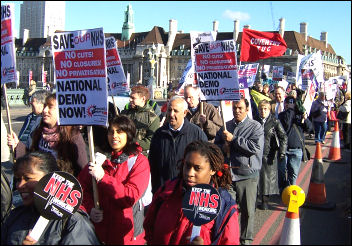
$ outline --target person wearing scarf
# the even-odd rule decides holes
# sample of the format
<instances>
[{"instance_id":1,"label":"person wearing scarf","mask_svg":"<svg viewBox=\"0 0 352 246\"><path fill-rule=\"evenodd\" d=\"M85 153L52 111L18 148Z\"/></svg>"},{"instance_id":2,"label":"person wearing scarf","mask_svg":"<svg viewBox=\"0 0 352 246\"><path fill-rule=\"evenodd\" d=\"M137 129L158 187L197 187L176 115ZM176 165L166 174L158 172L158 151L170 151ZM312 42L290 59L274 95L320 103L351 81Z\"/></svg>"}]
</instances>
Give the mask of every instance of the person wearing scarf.
<instances>
[{"instance_id":1,"label":"person wearing scarf","mask_svg":"<svg viewBox=\"0 0 352 246\"><path fill-rule=\"evenodd\" d=\"M8 135L8 145L15 147L16 155L16 159L27 153L25 152L39 150L51 153L56 159L59 167L61 171L69 172L70 173L77 177L82 168L88 163L88 156L86 150L86 145L77 126L59 126L57 117L58 113L58 107L56 99L56 94L54 93L46 97L41 122L37 128L33 132L30 137L32 138L32 143L30 149L26 149L25 144L17 139L18 138L14 132Z\"/></svg>"}]
</instances>

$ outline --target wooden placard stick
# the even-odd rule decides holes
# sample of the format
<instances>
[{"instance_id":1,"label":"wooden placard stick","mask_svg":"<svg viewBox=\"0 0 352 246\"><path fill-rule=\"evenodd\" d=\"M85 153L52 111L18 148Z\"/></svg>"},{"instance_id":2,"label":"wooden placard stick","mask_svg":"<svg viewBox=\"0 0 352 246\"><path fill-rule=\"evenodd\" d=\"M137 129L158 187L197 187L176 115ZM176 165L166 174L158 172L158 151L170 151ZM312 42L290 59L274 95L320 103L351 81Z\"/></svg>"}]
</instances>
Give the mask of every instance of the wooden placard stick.
<instances>
[{"instance_id":1,"label":"wooden placard stick","mask_svg":"<svg viewBox=\"0 0 352 246\"><path fill-rule=\"evenodd\" d=\"M90 162L95 163L94 146L93 137L93 133L92 126L88 126L87 131L88 129L88 136L89 148ZM94 207L98 209L99 209L99 197L97 187L97 183L94 177L92 177L93 193Z\"/></svg>"},{"instance_id":2,"label":"wooden placard stick","mask_svg":"<svg viewBox=\"0 0 352 246\"><path fill-rule=\"evenodd\" d=\"M9 106L7 98L7 95L6 84L7 83L3 84L4 97L6 105L6 109L8 122L9 132L12 137L12 127L10 113ZM15 148L12 144L11 149L12 153L11 153L13 157L13 163L17 162L16 161L15 156Z\"/></svg>"},{"instance_id":3,"label":"wooden placard stick","mask_svg":"<svg viewBox=\"0 0 352 246\"><path fill-rule=\"evenodd\" d=\"M119 115L116 104L114 98L114 96L112 96L112 99L115 111L116 115Z\"/></svg>"},{"instance_id":4,"label":"wooden placard stick","mask_svg":"<svg viewBox=\"0 0 352 246\"><path fill-rule=\"evenodd\" d=\"M226 124L224 117L224 113L223 109L224 109L223 103L225 103L222 99L220 102L221 116L224 128L224 131L227 131ZM228 152L226 154L228 159L229 157L230 159L230 152Z\"/></svg>"},{"instance_id":5,"label":"wooden placard stick","mask_svg":"<svg viewBox=\"0 0 352 246\"><path fill-rule=\"evenodd\" d=\"M204 114L204 106L202 101L200 101L200 114Z\"/></svg>"}]
</instances>

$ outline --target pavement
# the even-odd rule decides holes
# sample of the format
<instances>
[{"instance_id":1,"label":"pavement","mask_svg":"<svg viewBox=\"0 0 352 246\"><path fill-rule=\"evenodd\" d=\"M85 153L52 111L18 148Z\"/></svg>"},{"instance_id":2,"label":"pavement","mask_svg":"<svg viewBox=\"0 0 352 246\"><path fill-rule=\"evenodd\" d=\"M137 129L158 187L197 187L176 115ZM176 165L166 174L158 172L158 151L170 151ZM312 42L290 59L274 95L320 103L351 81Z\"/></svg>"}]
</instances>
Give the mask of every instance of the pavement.
<instances>
[{"instance_id":1,"label":"pavement","mask_svg":"<svg viewBox=\"0 0 352 246\"><path fill-rule=\"evenodd\" d=\"M335 210L319 210L300 207L299 216L300 214L300 230L301 244L318 245L351 245L351 152L341 148L341 153L342 159L337 162L331 162L325 161L323 162L324 180L326 192L327 201L337 204ZM287 207L284 205L279 196L274 196L269 204L269 210L256 210L255 235L253 245L274 245L279 243ZM304 191L306 196L308 191L316 146L313 139L309 139L306 135L306 146L309 150L311 154L311 159L307 162L302 162L299 175L297 179L297 185L301 187ZM323 161L328 158L332 137L332 132L327 132L326 143L322 148ZM343 145L341 140L341 147Z\"/></svg>"}]
</instances>

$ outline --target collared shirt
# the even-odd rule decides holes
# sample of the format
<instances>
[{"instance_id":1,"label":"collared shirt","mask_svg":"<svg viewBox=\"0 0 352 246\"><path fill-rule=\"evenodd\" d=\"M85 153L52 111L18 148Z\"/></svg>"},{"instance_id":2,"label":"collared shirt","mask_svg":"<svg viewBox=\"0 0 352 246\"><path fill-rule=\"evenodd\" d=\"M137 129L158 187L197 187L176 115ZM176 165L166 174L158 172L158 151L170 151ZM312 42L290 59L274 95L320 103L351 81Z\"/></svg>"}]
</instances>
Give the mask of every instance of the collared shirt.
<instances>
[{"instance_id":1,"label":"collared shirt","mask_svg":"<svg viewBox=\"0 0 352 246\"><path fill-rule=\"evenodd\" d=\"M278 114L284 111L284 102L279 102L281 103L276 103L275 111L275 115L277 119L278 118ZM279 111L279 107L281 106L281 111Z\"/></svg>"},{"instance_id":2,"label":"collared shirt","mask_svg":"<svg viewBox=\"0 0 352 246\"><path fill-rule=\"evenodd\" d=\"M244 122L248 116L247 114L246 117L241 121L237 123L235 120L234 118L233 121L236 127L240 124Z\"/></svg>"},{"instance_id":3,"label":"collared shirt","mask_svg":"<svg viewBox=\"0 0 352 246\"><path fill-rule=\"evenodd\" d=\"M184 124L184 120L183 122L179 128L177 129L176 130L171 127L169 123L169 129L173 132L179 132L182 128Z\"/></svg>"},{"instance_id":4,"label":"collared shirt","mask_svg":"<svg viewBox=\"0 0 352 246\"><path fill-rule=\"evenodd\" d=\"M264 127L266 120L267 120L269 116L268 116L264 118L259 118L262 120L262 124Z\"/></svg>"},{"instance_id":5,"label":"collared shirt","mask_svg":"<svg viewBox=\"0 0 352 246\"><path fill-rule=\"evenodd\" d=\"M189 107L190 112L193 114L197 111L198 107L198 106L194 108L191 108Z\"/></svg>"}]
</instances>

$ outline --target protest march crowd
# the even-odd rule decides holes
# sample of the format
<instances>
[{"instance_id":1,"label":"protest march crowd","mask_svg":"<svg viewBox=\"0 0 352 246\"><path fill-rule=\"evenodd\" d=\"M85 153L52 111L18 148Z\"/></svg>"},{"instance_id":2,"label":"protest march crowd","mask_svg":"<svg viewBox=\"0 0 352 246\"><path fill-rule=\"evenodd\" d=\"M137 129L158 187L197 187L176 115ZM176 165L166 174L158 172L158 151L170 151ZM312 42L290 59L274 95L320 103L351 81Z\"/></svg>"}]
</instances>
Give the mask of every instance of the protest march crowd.
<instances>
[{"instance_id":1,"label":"protest march crowd","mask_svg":"<svg viewBox=\"0 0 352 246\"><path fill-rule=\"evenodd\" d=\"M6 219L2 220L2 234L1 239L3 244L32 244L36 242L27 235L39 215L33 205L33 190L36 182L47 173L57 170L69 172L79 179L83 192L83 201L78 212L74 213L66 224L72 226L64 230L62 222L54 222L47 227L45 234L38 243L81 244L188 244L191 231L191 224L182 213L181 202L186 188L205 183L222 190L222 195L229 204L227 210L221 211L216 220L202 226L200 233L192 242L196 244L209 244L215 241L219 244L250 244L253 239L253 228L256 208L266 210L272 195L280 194L285 187L296 183L304 149L304 133L314 133L315 142L324 143L332 108L337 108L341 111L350 113L351 92L340 89L344 99L331 102L326 101L324 92L318 92L309 117L302 106L302 92L292 84L285 89L279 86L269 93L269 101L263 98L248 116L249 101L244 98L232 102L233 119L226 122L226 131L218 108L209 103L200 101L200 89L191 85L184 87L184 97L170 90L165 112L156 113L151 104L150 94L146 86L139 85L131 88L130 101L118 116L109 103L109 127L94 126L95 146L101 153L97 153L95 163L88 162L86 129L78 126L58 126L56 96L46 90L37 90L31 97L32 112L28 116L18 136L14 133L7 135L7 145L15 147L14 179L13 184L21 195L23 204L5 215ZM350 149L350 114L341 121L344 131L344 148ZM99 197L99 209L94 206L91 176L96 180ZM265 96L261 82L256 82L251 89Z\"/></svg>"},{"instance_id":2,"label":"protest march crowd","mask_svg":"<svg viewBox=\"0 0 352 246\"><path fill-rule=\"evenodd\" d=\"M206 33L191 34L192 60L178 86L169 89L167 101L161 108L153 99L153 87L140 84L130 87L125 77L114 38L110 37L104 40L103 28L80 31L56 33L52 38L55 69L56 92L35 89L28 99L33 111L27 116L18 136L12 131L7 131L1 116L1 162L10 162L12 153L13 180L8 180L2 169L1 180L1 244L70 244L93 245L102 244L123 245L160 244L225 245L252 244L254 237L255 209L267 210L269 201L276 195L280 195L287 186L295 185L302 161L306 161L305 134L311 136L318 143L325 144L326 133L337 120L342 126L344 148L351 150L351 93L346 84L334 84L335 91L333 95L321 78L321 73L308 65L312 55L302 60L297 82L285 83L269 83L267 79L255 80L259 64L237 65L235 40L216 41L212 34ZM244 29L240 61L251 62L285 53L286 45L280 34ZM117 108L114 101L109 103L107 98L119 92L129 92L129 102L122 108ZM14 207L11 200L15 190L21 195L21 204ZM14 81L16 75L1 77L1 85ZM84 34L85 38L78 44L75 40ZM14 60L4 57L6 65ZM9 52L14 48L7 44L6 48ZM46 203L38 202L38 198L45 199ZM10 14L1 19L9 20ZM280 70L275 68L272 76ZM220 100L220 105L211 102Z\"/></svg>"}]
</instances>

